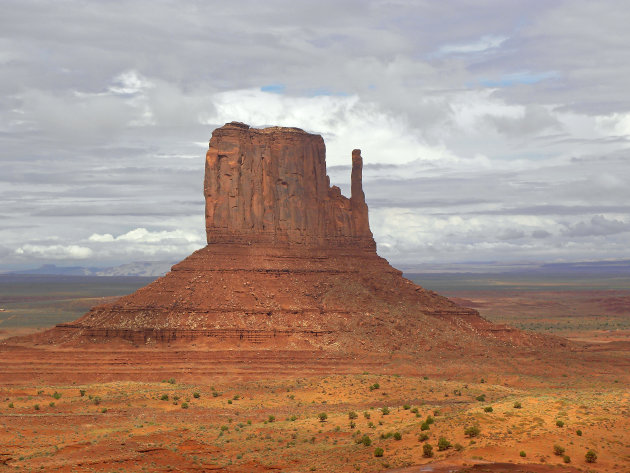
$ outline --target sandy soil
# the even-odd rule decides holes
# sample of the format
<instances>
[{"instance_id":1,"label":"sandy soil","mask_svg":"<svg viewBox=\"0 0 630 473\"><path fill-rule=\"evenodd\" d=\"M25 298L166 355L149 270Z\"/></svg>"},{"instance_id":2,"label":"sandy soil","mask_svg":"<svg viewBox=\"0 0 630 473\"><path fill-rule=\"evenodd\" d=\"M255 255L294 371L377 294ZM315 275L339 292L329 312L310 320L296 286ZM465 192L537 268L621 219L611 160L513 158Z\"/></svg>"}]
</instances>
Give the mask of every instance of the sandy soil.
<instances>
[{"instance_id":1,"label":"sandy soil","mask_svg":"<svg viewBox=\"0 0 630 473\"><path fill-rule=\"evenodd\" d=\"M599 345L567 357L565 374L533 356L498 365L493 360L440 359L410 359L393 356L344 357L325 352L256 350L230 350L132 349L119 346L61 350L4 345L0 350L0 463L21 471L80 472L145 471L214 471L237 472L268 471L367 471L407 468L399 471L624 472L630 471L630 357L623 347L610 351ZM586 463L585 454L590 449L597 451L597 463ZM451 442L451 447L441 451L437 448L440 436ZM433 445L433 457L424 457L423 444ZM465 435L466 427L478 426L478 436ZM422 426L429 415L435 420L425 431ZM555 444L565 449L562 455L553 454ZM360 442L365 434L371 439L369 447ZM383 448L383 457L375 457L376 448ZM317 415L327 413L324 422Z\"/></svg>"}]
</instances>

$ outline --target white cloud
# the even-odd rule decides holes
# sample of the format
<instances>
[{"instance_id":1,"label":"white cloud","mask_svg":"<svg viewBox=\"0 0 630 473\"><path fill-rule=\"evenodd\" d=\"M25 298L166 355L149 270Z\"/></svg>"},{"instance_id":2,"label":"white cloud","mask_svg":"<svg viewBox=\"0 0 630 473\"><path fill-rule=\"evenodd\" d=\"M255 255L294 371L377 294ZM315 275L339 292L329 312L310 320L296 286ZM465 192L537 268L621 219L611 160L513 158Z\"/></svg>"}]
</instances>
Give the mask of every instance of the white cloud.
<instances>
[{"instance_id":1,"label":"white cloud","mask_svg":"<svg viewBox=\"0 0 630 473\"><path fill-rule=\"evenodd\" d=\"M68 260L66 259L85 259L89 258L93 255L93 251L87 247L76 245L39 245L25 244L15 250L15 254L22 257L41 259Z\"/></svg>"},{"instance_id":2,"label":"white cloud","mask_svg":"<svg viewBox=\"0 0 630 473\"><path fill-rule=\"evenodd\" d=\"M502 36L486 35L476 40L466 43L452 44L448 44L441 46L436 54L440 55L455 54L463 54L476 53L499 47L502 43L508 39L506 36Z\"/></svg>"},{"instance_id":3,"label":"white cloud","mask_svg":"<svg viewBox=\"0 0 630 473\"><path fill-rule=\"evenodd\" d=\"M121 242L148 243L152 244L170 240L177 240L192 243L200 243L200 235L196 233L187 232L183 230L163 231L150 231L145 228L137 228L115 237L110 234L101 234L93 233L88 239L89 241L102 243Z\"/></svg>"}]
</instances>

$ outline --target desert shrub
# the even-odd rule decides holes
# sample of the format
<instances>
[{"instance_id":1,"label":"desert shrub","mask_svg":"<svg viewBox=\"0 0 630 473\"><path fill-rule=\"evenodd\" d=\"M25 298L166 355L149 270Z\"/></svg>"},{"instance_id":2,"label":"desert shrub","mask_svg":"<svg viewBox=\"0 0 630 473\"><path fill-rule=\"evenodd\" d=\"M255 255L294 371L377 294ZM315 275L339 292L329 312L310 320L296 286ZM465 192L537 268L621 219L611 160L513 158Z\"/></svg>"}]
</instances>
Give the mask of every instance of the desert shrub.
<instances>
[{"instance_id":1,"label":"desert shrub","mask_svg":"<svg viewBox=\"0 0 630 473\"><path fill-rule=\"evenodd\" d=\"M426 419L425 422L430 425L431 423L432 425L435 421L433 417L429 415Z\"/></svg>"},{"instance_id":2,"label":"desert shrub","mask_svg":"<svg viewBox=\"0 0 630 473\"><path fill-rule=\"evenodd\" d=\"M554 454L558 456L563 455L565 452L565 448L561 446L556 444L555 446L554 444L553 450Z\"/></svg>"},{"instance_id":3,"label":"desert shrub","mask_svg":"<svg viewBox=\"0 0 630 473\"><path fill-rule=\"evenodd\" d=\"M383 457L384 453L384 452L383 448L379 447L377 447L374 452L374 456L377 457Z\"/></svg>"},{"instance_id":4,"label":"desert shrub","mask_svg":"<svg viewBox=\"0 0 630 473\"><path fill-rule=\"evenodd\" d=\"M357 426L356 425L354 421L350 421L349 425L351 429L353 429ZM338 425L337 427L339 427Z\"/></svg>"},{"instance_id":5,"label":"desert shrub","mask_svg":"<svg viewBox=\"0 0 630 473\"><path fill-rule=\"evenodd\" d=\"M324 412L320 413L319 412L318 417L319 419L322 423L326 421L328 417L326 413Z\"/></svg>"},{"instance_id":6,"label":"desert shrub","mask_svg":"<svg viewBox=\"0 0 630 473\"><path fill-rule=\"evenodd\" d=\"M173 398L173 400L177 401L181 398L177 395L174 395Z\"/></svg>"},{"instance_id":7,"label":"desert shrub","mask_svg":"<svg viewBox=\"0 0 630 473\"><path fill-rule=\"evenodd\" d=\"M408 404L404 404L403 407L404 410L408 410L412 407Z\"/></svg>"},{"instance_id":8,"label":"desert shrub","mask_svg":"<svg viewBox=\"0 0 630 473\"><path fill-rule=\"evenodd\" d=\"M86 390L81 389L79 392L81 397L84 397L86 393Z\"/></svg>"},{"instance_id":9,"label":"desert shrub","mask_svg":"<svg viewBox=\"0 0 630 473\"><path fill-rule=\"evenodd\" d=\"M172 384L176 384L176 382L174 378L169 378L171 379L166 380L167 383Z\"/></svg>"},{"instance_id":10,"label":"desert shrub","mask_svg":"<svg viewBox=\"0 0 630 473\"><path fill-rule=\"evenodd\" d=\"M424 433L420 433L418 437L419 442L424 442L428 440L429 439L429 435L428 434L423 432Z\"/></svg>"},{"instance_id":11,"label":"desert shrub","mask_svg":"<svg viewBox=\"0 0 630 473\"><path fill-rule=\"evenodd\" d=\"M564 455L563 458L563 462L569 464L567 463L571 463L571 459L569 455Z\"/></svg>"},{"instance_id":12,"label":"desert shrub","mask_svg":"<svg viewBox=\"0 0 630 473\"><path fill-rule=\"evenodd\" d=\"M485 379L483 378L481 378L480 381L480 383L483 383L481 384L485 383Z\"/></svg>"},{"instance_id":13,"label":"desert shrub","mask_svg":"<svg viewBox=\"0 0 630 473\"><path fill-rule=\"evenodd\" d=\"M383 407L381 410L382 415L388 415L390 412L389 408L387 407Z\"/></svg>"},{"instance_id":14,"label":"desert shrub","mask_svg":"<svg viewBox=\"0 0 630 473\"><path fill-rule=\"evenodd\" d=\"M465 428L464 433L467 436L471 438L476 437L480 434L480 430L478 426L470 426Z\"/></svg>"},{"instance_id":15,"label":"desert shrub","mask_svg":"<svg viewBox=\"0 0 630 473\"><path fill-rule=\"evenodd\" d=\"M15 403L11 402L8 404L8 408L12 408L10 409L14 408L14 404Z\"/></svg>"},{"instance_id":16,"label":"desert shrub","mask_svg":"<svg viewBox=\"0 0 630 473\"><path fill-rule=\"evenodd\" d=\"M50 407L54 407L55 405L55 403L51 401L49 404Z\"/></svg>"},{"instance_id":17,"label":"desert shrub","mask_svg":"<svg viewBox=\"0 0 630 473\"><path fill-rule=\"evenodd\" d=\"M360 443L367 447L371 446L372 442L369 436L366 434L361 437L359 443Z\"/></svg>"},{"instance_id":18,"label":"desert shrub","mask_svg":"<svg viewBox=\"0 0 630 473\"><path fill-rule=\"evenodd\" d=\"M449 441L444 437L440 437L438 441L438 449L439 451L443 451L448 449L452 446L450 441Z\"/></svg>"},{"instance_id":19,"label":"desert shrub","mask_svg":"<svg viewBox=\"0 0 630 473\"><path fill-rule=\"evenodd\" d=\"M433 448L430 444L426 443L423 446L423 456L427 458L429 458L433 457Z\"/></svg>"},{"instance_id":20,"label":"desert shrub","mask_svg":"<svg viewBox=\"0 0 630 473\"><path fill-rule=\"evenodd\" d=\"M393 435L394 440L401 440L402 438L402 434L399 432L395 432Z\"/></svg>"},{"instance_id":21,"label":"desert shrub","mask_svg":"<svg viewBox=\"0 0 630 473\"><path fill-rule=\"evenodd\" d=\"M489 412L493 412L493 407L489 406L488 406L484 408L484 412L491 413Z\"/></svg>"},{"instance_id":22,"label":"desert shrub","mask_svg":"<svg viewBox=\"0 0 630 473\"><path fill-rule=\"evenodd\" d=\"M241 397L237 394L238 395L233 396L233 400L239 400L240 398Z\"/></svg>"},{"instance_id":23,"label":"desert shrub","mask_svg":"<svg viewBox=\"0 0 630 473\"><path fill-rule=\"evenodd\" d=\"M389 432L385 433L381 433L380 438L382 439L386 439L390 438L395 434L392 432Z\"/></svg>"},{"instance_id":24,"label":"desert shrub","mask_svg":"<svg viewBox=\"0 0 630 473\"><path fill-rule=\"evenodd\" d=\"M101 413L106 413L108 411L107 408L102 408L101 411Z\"/></svg>"},{"instance_id":25,"label":"desert shrub","mask_svg":"<svg viewBox=\"0 0 630 473\"><path fill-rule=\"evenodd\" d=\"M578 429L577 431L576 429L576 435L581 436L582 436L583 432L582 434L582 430Z\"/></svg>"},{"instance_id":26,"label":"desert shrub","mask_svg":"<svg viewBox=\"0 0 630 473\"><path fill-rule=\"evenodd\" d=\"M57 400L61 398L62 397L61 393L60 393L56 391L53 394L53 398Z\"/></svg>"},{"instance_id":27,"label":"desert shrub","mask_svg":"<svg viewBox=\"0 0 630 473\"><path fill-rule=\"evenodd\" d=\"M370 419L371 417L370 413L366 411L365 412L364 410L363 415L365 419Z\"/></svg>"},{"instance_id":28,"label":"desert shrub","mask_svg":"<svg viewBox=\"0 0 630 473\"><path fill-rule=\"evenodd\" d=\"M522 458L526 457L526 452L524 451L520 451L519 455L521 456L519 457L524 457Z\"/></svg>"},{"instance_id":29,"label":"desert shrub","mask_svg":"<svg viewBox=\"0 0 630 473\"><path fill-rule=\"evenodd\" d=\"M169 398L168 394L163 394L160 398L160 400L164 401L168 401L169 399Z\"/></svg>"},{"instance_id":30,"label":"desert shrub","mask_svg":"<svg viewBox=\"0 0 630 473\"><path fill-rule=\"evenodd\" d=\"M273 423L275 420L276 419L274 415L269 415L268 418L268 422Z\"/></svg>"},{"instance_id":31,"label":"desert shrub","mask_svg":"<svg viewBox=\"0 0 630 473\"><path fill-rule=\"evenodd\" d=\"M413 408L409 411L413 413L415 414L418 414L419 412L418 408L416 407Z\"/></svg>"},{"instance_id":32,"label":"desert shrub","mask_svg":"<svg viewBox=\"0 0 630 473\"><path fill-rule=\"evenodd\" d=\"M556 426L562 428L564 426L564 422L561 420L557 420L556 422Z\"/></svg>"},{"instance_id":33,"label":"desert shrub","mask_svg":"<svg viewBox=\"0 0 630 473\"><path fill-rule=\"evenodd\" d=\"M358 418L358 414L354 411L350 411L348 414L348 418L351 420L357 419Z\"/></svg>"},{"instance_id":34,"label":"desert shrub","mask_svg":"<svg viewBox=\"0 0 630 473\"><path fill-rule=\"evenodd\" d=\"M430 425L426 422L425 422L423 423L422 423L420 428L421 428L422 431L425 431L430 429Z\"/></svg>"},{"instance_id":35,"label":"desert shrub","mask_svg":"<svg viewBox=\"0 0 630 473\"><path fill-rule=\"evenodd\" d=\"M231 404L229 405L233 404L233 400L232 399L228 399L227 404Z\"/></svg>"},{"instance_id":36,"label":"desert shrub","mask_svg":"<svg viewBox=\"0 0 630 473\"><path fill-rule=\"evenodd\" d=\"M374 423L370 421L369 423L368 421L368 428L373 428L371 429L375 428L375 427Z\"/></svg>"},{"instance_id":37,"label":"desert shrub","mask_svg":"<svg viewBox=\"0 0 630 473\"><path fill-rule=\"evenodd\" d=\"M296 420L297 420L297 416L295 415L293 415L289 417L288 420L292 422Z\"/></svg>"},{"instance_id":38,"label":"desert shrub","mask_svg":"<svg viewBox=\"0 0 630 473\"><path fill-rule=\"evenodd\" d=\"M518 401L514 403L513 406L515 409L519 409L523 407L522 406L521 402L518 402Z\"/></svg>"},{"instance_id":39,"label":"desert shrub","mask_svg":"<svg viewBox=\"0 0 630 473\"><path fill-rule=\"evenodd\" d=\"M200 398L200 393L198 392L194 392L193 395L193 397L197 399Z\"/></svg>"},{"instance_id":40,"label":"desert shrub","mask_svg":"<svg viewBox=\"0 0 630 473\"><path fill-rule=\"evenodd\" d=\"M373 384L369 387L370 391L372 391L380 388L380 387L379 383L375 383Z\"/></svg>"},{"instance_id":41,"label":"desert shrub","mask_svg":"<svg viewBox=\"0 0 630 473\"><path fill-rule=\"evenodd\" d=\"M188 409L189 405L187 402L184 402L181 404L181 408L184 409Z\"/></svg>"},{"instance_id":42,"label":"desert shrub","mask_svg":"<svg viewBox=\"0 0 630 473\"><path fill-rule=\"evenodd\" d=\"M34 407L35 410L40 410L40 408L39 404L35 404Z\"/></svg>"},{"instance_id":43,"label":"desert shrub","mask_svg":"<svg viewBox=\"0 0 630 473\"><path fill-rule=\"evenodd\" d=\"M482 394L478 396L477 395L476 400L481 402L485 402L486 398L485 394Z\"/></svg>"},{"instance_id":44,"label":"desert shrub","mask_svg":"<svg viewBox=\"0 0 630 473\"><path fill-rule=\"evenodd\" d=\"M463 450L464 448L464 446L459 443L455 443L457 444L454 444L454 449L459 452Z\"/></svg>"},{"instance_id":45,"label":"desert shrub","mask_svg":"<svg viewBox=\"0 0 630 473\"><path fill-rule=\"evenodd\" d=\"M588 450L586 454L585 455L585 459L587 463L595 463L597 459L597 455L595 451L593 450Z\"/></svg>"},{"instance_id":46,"label":"desert shrub","mask_svg":"<svg viewBox=\"0 0 630 473\"><path fill-rule=\"evenodd\" d=\"M95 405L99 405L101 402L101 398L97 396L93 398L93 402Z\"/></svg>"}]
</instances>

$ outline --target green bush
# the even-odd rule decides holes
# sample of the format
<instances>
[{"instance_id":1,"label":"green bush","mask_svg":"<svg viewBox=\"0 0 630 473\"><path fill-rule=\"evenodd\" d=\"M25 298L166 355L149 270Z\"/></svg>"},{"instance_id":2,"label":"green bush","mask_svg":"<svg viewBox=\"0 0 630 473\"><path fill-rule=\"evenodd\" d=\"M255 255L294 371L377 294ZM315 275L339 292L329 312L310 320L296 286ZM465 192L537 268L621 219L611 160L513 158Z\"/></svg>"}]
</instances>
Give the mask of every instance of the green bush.
<instances>
[{"instance_id":1,"label":"green bush","mask_svg":"<svg viewBox=\"0 0 630 473\"><path fill-rule=\"evenodd\" d=\"M526 452L524 451L520 451L519 455L521 456L519 457L524 457L522 458L526 457Z\"/></svg>"},{"instance_id":2,"label":"green bush","mask_svg":"<svg viewBox=\"0 0 630 473\"><path fill-rule=\"evenodd\" d=\"M451 442L450 442L445 438L444 437L440 437L438 441L438 450L441 451L447 450L452 447Z\"/></svg>"},{"instance_id":3,"label":"green bush","mask_svg":"<svg viewBox=\"0 0 630 473\"><path fill-rule=\"evenodd\" d=\"M425 431L430 429L430 425L426 422L425 422L421 424L421 431Z\"/></svg>"},{"instance_id":4,"label":"green bush","mask_svg":"<svg viewBox=\"0 0 630 473\"><path fill-rule=\"evenodd\" d=\"M433 417L429 415L426 419L425 422L430 425L430 424L434 424L435 421Z\"/></svg>"},{"instance_id":5,"label":"green bush","mask_svg":"<svg viewBox=\"0 0 630 473\"><path fill-rule=\"evenodd\" d=\"M404 410L408 410L412 407L408 404L404 404L403 407Z\"/></svg>"},{"instance_id":6,"label":"green bush","mask_svg":"<svg viewBox=\"0 0 630 473\"><path fill-rule=\"evenodd\" d=\"M582 430L578 429L577 431L576 429L576 435L581 436L582 436L583 433Z\"/></svg>"},{"instance_id":7,"label":"green bush","mask_svg":"<svg viewBox=\"0 0 630 473\"><path fill-rule=\"evenodd\" d=\"M561 420L557 420L556 422L556 426L561 428L564 427L564 422Z\"/></svg>"},{"instance_id":8,"label":"green bush","mask_svg":"<svg viewBox=\"0 0 630 473\"><path fill-rule=\"evenodd\" d=\"M587 463L595 463L597 459L597 455L595 451L593 450L588 450L586 454L585 455L585 459Z\"/></svg>"},{"instance_id":9,"label":"green bush","mask_svg":"<svg viewBox=\"0 0 630 473\"><path fill-rule=\"evenodd\" d=\"M382 415L388 415L390 412L389 408L387 407L383 407L381 410Z\"/></svg>"},{"instance_id":10,"label":"green bush","mask_svg":"<svg viewBox=\"0 0 630 473\"><path fill-rule=\"evenodd\" d=\"M169 378L171 379L166 380L167 383L172 384L176 384L176 382L174 378Z\"/></svg>"},{"instance_id":11,"label":"green bush","mask_svg":"<svg viewBox=\"0 0 630 473\"><path fill-rule=\"evenodd\" d=\"M476 400L481 402L485 402L486 398L485 394L482 394L478 396L477 395Z\"/></svg>"},{"instance_id":12,"label":"green bush","mask_svg":"<svg viewBox=\"0 0 630 473\"><path fill-rule=\"evenodd\" d=\"M53 395L53 398L57 400L61 398L62 397L61 393L60 393L56 391L55 391Z\"/></svg>"},{"instance_id":13,"label":"green bush","mask_svg":"<svg viewBox=\"0 0 630 473\"><path fill-rule=\"evenodd\" d=\"M514 403L513 406L515 409L519 409L523 407L522 406L521 403L517 401L517 402Z\"/></svg>"},{"instance_id":14,"label":"green bush","mask_svg":"<svg viewBox=\"0 0 630 473\"><path fill-rule=\"evenodd\" d=\"M326 413L325 412L321 412L323 413L318 414L318 419L319 417L320 422L323 422L322 423L326 421L328 417Z\"/></svg>"},{"instance_id":15,"label":"green bush","mask_svg":"<svg viewBox=\"0 0 630 473\"><path fill-rule=\"evenodd\" d=\"M489 412L493 412L493 407L489 406L488 406L484 408L484 412L491 413Z\"/></svg>"},{"instance_id":16,"label":"green bush","mask_svg":"<svg viewBox=\"0 0 630 473\"><path fill-rule=\"evenodd\" d=\"M393 435L394 440L398 440L398 441L402 439L402 434L399 432L395 432Z\"/></svg>"},{"instance_id":17,"label":"green bush","mask_svg":"<svg viewBox=\"0 0 630 473\"><path fill-rule=\"evenodd\" d=\"M168 394L163 394L160 398L160 400L164 401L168 401L169 399L169 398Z\"/></svg>"},{"instance_id":18,"label":"green bush","mask_svg":"<svg viewBox=\"0 0 630 473\"><path fill-rule=\"evenodd\" d=\"M433 448L430 444L426 443L423 446L423 456L427 458L429 458L433 457Z\"/></svg>"},{"instance_id":19,"label":"green bush","mask_svg":"<svg viewBox=\"0 0 630 473\"><path fill-rule=\"evenodd\" d=\"M554 454L558 456L563 455L565 452L565 448L561 446L556 444L555 446L554 444L553 450Z\"/></svg>"},{"instance_id":20,"label":"green bush","mask_svg":"<svg viewBox=\"0 0 630 473\"><path fill-rule=\"evenodd\" d=\"M418 437L419 442L424 442L428 440L429 439L429 435L426 433L420 433Z\"/></svg>"},{"instance_id":21,"label":"green bush","mask_svg":"<svg viewBox=\"0 0 630 473\"><path fill-rule=\"evenodd\" d=\"M367 447L371 446L372 442L370 438L367 434L364 434L360 439L360 443Z\"/></svg>"},{"instance_id":22,"label":"green bush","mask_svg":"<svg viewBox=\"0 0 630 473\"><path fill-rule=\"evenodd\" d=\"M34 407L35 410L40 410L40 408L39 404L35 404Z\"/></svg>"},{"instance_id":23,"label":"green bush","mask_svg":"<svg viewBox=\"0 0 630 473\"><path fill-rule=\"evenodd\" d=\"M384 453L384 452L383 448L377 447L374 452L374 456L377 457L383 457Z\"/></svg>"},{"instance_id":24,"label":"green bush","mask_svg":"<svg viewBox=\"0 0 630 473\"><path fill-rule=\"evenodd\" d=\"M198 399L199 397L200 399L200 393L198 392L194 392L193 395L193 397Z\"/></svg>"},{"instance_id":25,"label":"green bush","mask_svg":"<svg viewBox=\"0 0 630 473\"><path fill-rule=\"evenodd\" d=\"M366 411L365 412L364 410L363 415L365 419L370 419L371 417L370 413Z\"/></svg>"},{"instance_id":26,"label":"green bush","mask_svg":"<svg viewBox=\"0 0 630 473\"><path fill-rule=\"evenodd\" d=\"M373 384L369 387L370 391L372 391L380 388L380 387L379 383L375 383Z\"/></svg>"},{"instance_id":27,"label":"green bush","mask_svg":"<svg viewBox=\"0 0 630 473\"><path fill-rule=\"evenodd\" d=\"M78 392L80 392L80 396L83 397L85 396L86 392L87 391L82 389Z\"/></svg>"},{"instance_id":28,"label":"green bush","mask_svg":"<svg viewBox=\"0 0 630 473\"><path fill-rule=\"evenodd\" d=\"M569 464L567 463L571 463L571 459L569 455L564 455L563 458L563 462Z\"/></svg>"},{"instance_id":29,"label":"green bush","mask_svg":"<svg viewBox=\"0 0 630 473\"><path fill-rule=\"evenodd\" d=\"M454 445L454 449L459 452L463 450L464 448L464 446L459 443L457 443Z\"/></svg>"},{"instance_id":30,"label":"green bush","mask_svg":"<svg viewBox=\"0 0 630 473\"><path fill-rule=\"evenodd\" d=\"M189 406L187 402L184 402L181 404L181 408L184 409L188 409Z\"/></svg>"},{"instance_id":31,"label":"green bush","mask_svg":"<svg viewBox=\"0 0 630 473\"><path fill-rule=\"evenodd\" d=\"M478 426L470 426L465 428L464 433L467 436L471 438L476 437L480 434L480 430Z\"/></svg>"},{"instance_id":32,"label":"green bush","mask_svg":"<svg viewBox=\"0 0 630 473\"><path fill-rule=\"evenodd\" d=\"M358 418L358 414L354 411L350 411L348 414L348 418L351 420L357 419Z\"/></svg>"},{"instance_id":33,"label":"green bush","mask_svg":"<svg viewBox=\"0 0 630 473\"><path fill-rule=\"evenodd\" d=\"M415 414L418 414L419 412L418 408L416 407L413 408L409 411L413 413Z\"/></svg>"},{"instance_id":34,"label":"green bush","mask_svg":"<svg viewBox=\"0 0 630 473\"><path fill-rule=\"evenodd\" d=\"M268 418L268 422L273 423L275 420L276 419L274 415L269 415Z\"/></svg>"}]
</instances>

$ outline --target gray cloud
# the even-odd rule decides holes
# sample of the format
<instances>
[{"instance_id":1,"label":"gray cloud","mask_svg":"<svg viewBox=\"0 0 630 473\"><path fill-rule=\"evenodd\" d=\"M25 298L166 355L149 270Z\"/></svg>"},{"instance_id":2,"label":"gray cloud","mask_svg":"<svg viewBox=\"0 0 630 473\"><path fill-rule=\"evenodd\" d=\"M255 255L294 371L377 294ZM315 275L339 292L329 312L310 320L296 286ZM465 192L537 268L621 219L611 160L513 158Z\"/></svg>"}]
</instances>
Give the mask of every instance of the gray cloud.
<instances>
[{"instance_id":1,"label":"gray cloud","mask_svg":"<svg viewBox=\"0 0 630 473\"><path fill-rule=\"evenodd\" d=\"M350 150L363 149L365 188L380 252L394 261L499 260L614 258L623 253L630 219L630 190L624 177L630 174L630 95L626 84L630 71L630 10L614 1L488 2L324 1L311 4L280 1L232 3L122 1L53 3L7 0L0 21L0 179L2 267L81 257L96 265L137 260L148 255L172 260L187 254L192 246L203 244L202 160L212 128L235 119L257 126L276 124L298 126L326 137L330 179L348 193ZM142 240L177 230L187 234L159 242ZM113 242L89 240L92 234L112 235ZM143 228L135 241L117 238Z\"/></svg>"}]
</instances>

